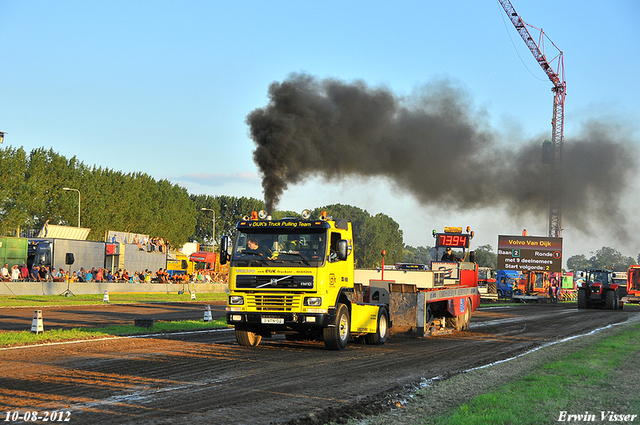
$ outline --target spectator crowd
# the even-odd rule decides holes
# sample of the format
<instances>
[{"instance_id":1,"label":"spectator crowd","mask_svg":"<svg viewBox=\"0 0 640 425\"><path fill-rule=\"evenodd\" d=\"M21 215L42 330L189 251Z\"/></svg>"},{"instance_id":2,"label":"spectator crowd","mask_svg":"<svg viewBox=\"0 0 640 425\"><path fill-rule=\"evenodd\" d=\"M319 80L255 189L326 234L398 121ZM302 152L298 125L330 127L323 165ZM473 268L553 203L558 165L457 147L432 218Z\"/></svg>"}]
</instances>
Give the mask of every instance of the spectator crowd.
<instances>
[{"instance_id":1,"label":"spectator crowd","mask_svg":"<svg viewBox=\"0 0 640 425\"><path fill-rule=\"evenodd\" d=\"M7 263L0 271L0 277L3 281L26 282L100 282L109 283L113 282L126 283L186 283L190 282L203 283L226 283L226 278L210 270L196 270L191 276L185 273L179 274L175 273L171 274L167 269L160 268L155 273L147 269L141 272L137 271L131 274L126 270L119 269L114 273L104 268L93 268L85 270L82 266L79 271L68 272L62 268L50 270L45 266L33 266L30 271L24 262L21 266L15 265L9 269Z\"/></svg>"}]
</instances>

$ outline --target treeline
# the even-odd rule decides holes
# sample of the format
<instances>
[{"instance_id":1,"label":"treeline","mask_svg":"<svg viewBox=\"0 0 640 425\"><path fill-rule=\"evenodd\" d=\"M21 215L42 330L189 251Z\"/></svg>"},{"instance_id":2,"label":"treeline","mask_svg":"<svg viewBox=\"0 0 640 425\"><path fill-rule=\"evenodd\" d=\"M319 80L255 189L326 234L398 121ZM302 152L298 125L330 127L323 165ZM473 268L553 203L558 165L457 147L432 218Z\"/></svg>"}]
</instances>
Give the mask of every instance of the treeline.
<instances>
[{"instance_id":1,"label":"treeline","mask_svg":"<svg viewBox=\"0 0 640 425\"><path fill-rule=\"evenodd\" d=\"M214 238L218 242L222 235L233 235L236 223L246 215L264 208L264 201L243 197L195 195L189 193L183 188L166 180L156 180L145 173L127 173L95 166L89 167L74 157L68 159L50 149L38 148L27 154L24 149L7 147L0 150L0 236L23 236L28 229L41 229L46 221L53 225L78 226L78 190L80 194L80 226L91 229L89 240L104 240L107 230L130 232L161 237L175 249L190 241L211 245ZM403 235L397 222L383 214L371 215L366 211L356 207L336 204L317 208L311 213L317 218L323 209L336 218L346 218L353 223L356 267L374 267L380 265L382 249L386 250L385 261L389 264L403 261ZM274 219L290 216L299 216L299 212L275 211ZM215 212L215 237L213 234Z\"/></svg>"},{"instance_id":2,"label":"treeline","mask_svg":"<svg viewBox=\"0 0 640 425\"><path fill-rule=\"evenodd\" d=\"M567 268L571 271L577 271L591 269L611 269L615 271L626 271L631 264L640 264L640 252L636 260L632 257L627 257L621 254L620 252L613 248L605 246L594 252L588 257L582 254L570 257L567 261Z\"/></svg>"},{"instance_id":3,"label":"treeline","mask_svg":"<svg viewBox=\"0 0 640 425\"><path fill-rule=\"evenodd\" d=\"M68 159L50 149L38 148L27 154L24 149L7 147L0 150L0 235L9 236L24 235L26 229L42 229L46 219L52 224L76 226L78 221L78 193L62 189L71 188L80 191L81 227L90 228L89 240L104 240L106 231L112 230L160 236L175 249L190 241L212 245L214 221L215 211L215 240L219 242L221 235L233 235L236 223L246 215L264 208L264 201L243 197L196 195L190 194L183 188L166 180L156 180L145 173L124 173L106 168L85 165L74 157ZM431 246L412 247L403 244L403 233L396 221L384 214L371 215L365 210L347 205L335 204L317 208L311 213L317 218L324 209L332 217L349 219L353 223L356 266L366 268L380 266L382 249L386 251L385 264L402 262L428 264L431 260ZM625 271L630 264L640 263L640 253L637 260L624 256L614 248L604 247L590 256L576 255L567 259L567 270L575 271L596 267ZM477 261L480 266L497 268L497 256L490 244L475 248ZM298 217L300 212L276 211L273 218Z\"/></svg>"},{"instance_id":4,"label":"treeline","mask_svg":"<svg viewBox=\"0 0 640 425\"><path fill-rule=\"evenodd\" d=\"M80 213L81 227L91 228L89 240L104 240L107 229L160 236L175 246L183 244L193 232L195 224L195 213L193 202L186 190L166 180L156 180L144 173L125 173L95 166L90 167L74 158L68 159L52 150L34 149L28 154L21 148L5 148L0 151L0 235L19 235L22 229L41 229L47 219L51 224L76 226L78 222L78 192L67 191L62 188L71 188L80 191Z\"/></svg>"}]
</instances>

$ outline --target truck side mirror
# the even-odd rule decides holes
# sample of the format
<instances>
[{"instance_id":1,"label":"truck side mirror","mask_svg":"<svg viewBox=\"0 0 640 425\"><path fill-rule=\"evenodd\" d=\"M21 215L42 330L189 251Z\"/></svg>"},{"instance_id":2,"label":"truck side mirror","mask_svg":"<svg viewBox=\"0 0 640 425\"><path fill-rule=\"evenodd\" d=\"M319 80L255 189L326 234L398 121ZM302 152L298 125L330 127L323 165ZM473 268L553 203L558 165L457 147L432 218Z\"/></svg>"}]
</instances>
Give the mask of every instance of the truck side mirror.
<instances>
[{"instance_id":1,"label":"truck side mirror","mask_svg":"<svg viewBox=\"0 0 640 425\"><path fill-rule=\"evenodd\" d=\"M348 255L349 251L348 245L348 241L343 239L338 241L338 247L337 245L338 251L338 260L343 261L347 260Z\"/></svg>"},{"instance_id":2,"label":"truck side mirror","mask_svg":"<svg viewBox=\"0 0 640 425\"><path fill-rule=\"evenodd\" d=\"M221 239L220 246L220 264L223 265L227 263L229 255L228 253L229 243L229 238L227 235L223 235Z\"/></svg>"}]
</instances>

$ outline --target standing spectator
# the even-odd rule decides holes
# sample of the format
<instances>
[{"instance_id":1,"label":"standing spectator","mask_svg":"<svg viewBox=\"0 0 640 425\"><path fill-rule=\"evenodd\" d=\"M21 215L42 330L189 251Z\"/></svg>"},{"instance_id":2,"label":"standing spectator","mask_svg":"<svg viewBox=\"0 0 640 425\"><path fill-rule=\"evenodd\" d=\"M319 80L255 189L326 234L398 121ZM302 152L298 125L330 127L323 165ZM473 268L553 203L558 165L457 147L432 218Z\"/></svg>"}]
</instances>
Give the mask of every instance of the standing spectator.
<instances>
[{"instance_id":1,"label":"standing spectator","mask_svg":"<svg viewBox=\"0 0 640 425\"><path fill-rule=\"evenodd\" d=\"M18 267L18 265L14 265L11 269L11 280L15 282L20 280L20 271Z\"/></svg>"},{"instance_id":2,"label":"standing spectator","mask_svg":"<svg viewBox=\"0 0 640 425\"><path fill-rule=\"evenodd\" d=\"M104 273L102 268L98 268L96 272L95 278L96 282L104 282Z\"/></svg>"},{"instance_id":3,"label":"standing spectator","mask_svg":"<svg viewBox=\"0 0 640 425\"><path fill-rule=\"evenodd\" d=\"M20 269L21 275L21 280L23 281L27 281L29 278L29 271L26 264L23 261L23 264Z\"/></svg>"},{"instance_id":4,"label":"standing spectator","mask_svg":"<svg viewBox=\"0 0 640 425\"><path fill-rule=\"evenodd\" d=\"M2 279L6 281L8 281L10 278L10 274L8 266L8 263L5 263L4 267L0 270L0 274Z\"/></svg>"},{"instance_id":5,"label":"standing spectator","mask_svg":"<svg viewBox=\"0 0 640 425\"><path fill-rule=\"evenodd\" d=\"M85 281L88 282L93 282L94 280L94 273L95 269L93 269L86 272Z\"/></svg>"}]
</instances>

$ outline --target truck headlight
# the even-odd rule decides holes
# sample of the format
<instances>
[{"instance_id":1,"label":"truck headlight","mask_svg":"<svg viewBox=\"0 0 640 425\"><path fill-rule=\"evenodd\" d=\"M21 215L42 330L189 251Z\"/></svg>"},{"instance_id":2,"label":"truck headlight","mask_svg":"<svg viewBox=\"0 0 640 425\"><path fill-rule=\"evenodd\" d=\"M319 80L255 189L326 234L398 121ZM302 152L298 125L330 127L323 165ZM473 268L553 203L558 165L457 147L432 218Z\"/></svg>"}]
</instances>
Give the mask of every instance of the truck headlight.
<instances>
[{"instance_id":1,"label":"truck headlight","mask_svg":"<svg viewBox=\"0 0 640 425\"><path fill-rule=\"evenodd\" d=\"M243 296L230 296L229 299L229 304L232 305L242 305L244 304L244 300Z\"/></svg>"},{"instance_id":2,"label":"truck headlight","mask_svg":"<svg viewBox=\"0 0 640 425\"><path fill-rule=\"evenodd\" d=\"M322 297L308 297L304 299L304 305L307 306L321 306L322 304Z\"/></svg>"}]
</instances>

